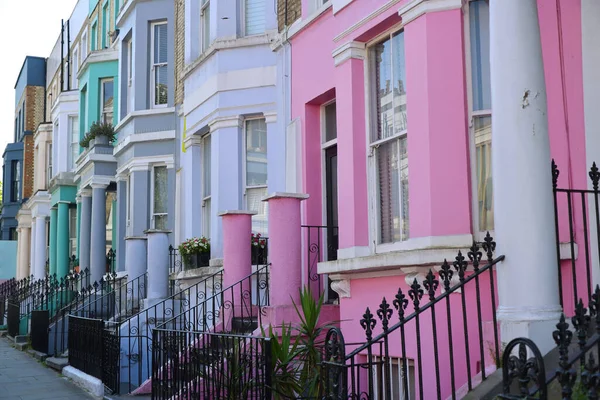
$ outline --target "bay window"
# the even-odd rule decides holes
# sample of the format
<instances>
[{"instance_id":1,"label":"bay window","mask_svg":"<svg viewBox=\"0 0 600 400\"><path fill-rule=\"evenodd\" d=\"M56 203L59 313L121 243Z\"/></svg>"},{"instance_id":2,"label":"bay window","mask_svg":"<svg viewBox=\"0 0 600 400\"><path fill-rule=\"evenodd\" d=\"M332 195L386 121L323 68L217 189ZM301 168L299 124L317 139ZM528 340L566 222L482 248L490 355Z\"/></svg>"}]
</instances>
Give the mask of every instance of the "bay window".
<instances>
[{"instance_id":1,"label":"bay window","mask_svg":"<svg viewBox=\"0 0 600 400\"><path fill-rule=\"evenodd\" d=\"M151 101L152 107L166 106L168 99L168 59L167 22L152 24L152 51L151 58L152 62L151 69L151 81L152 97Z\"/></svg>"},{"instance_id":2,"label":"bay window","mask_svg":"<svg viewBox=\"0 0 600 400\"><path fill-rule=\"evenodd\" d=\"M259 119L250 119L245 121L245 139L246 143L245 164L246 174L245 179L246 185L245 189L246 205L248 210L258 213L252 217L252 231L256 233L267 234L267 203L262 201L262 198L267 195L267 131L266 122L264 118Z\"/></svg>"},{"instance_id":3,"label":"bay window","mask_svg":"<svg viewBox=\"0 0 600 400\"><path fill-rule=\"evenodd\" d=\"M493 199L492 195L493 191L491 164L491 145L492 141L490 63L489 54L489 0L471 0L469 4L469 10L468 14L470 62L471 110L471 132L474 151L474 157L472 156L473 169L476 174L475 178L477 195L473 196L477 202L476 206L475 221L476 231L483 232L494 229Z\"/></svg>"},{"instance_id":4,"label":"bay window","mask_svg":"<svg viewBox=\"0 0 600 400\"><path fill-rule=\"evenodd\" d=\"M152 189L152 225L153 229L167 229L168 217L168 184L167 180L168 174L166 166L153 166Z\"/></svg>"},{"instance_id":5,"label":"bay window","mask_svg":"<svg viewBox=\"0 0 600 400\"><path fill-rule=\"evenodd\" d=\"M211 136L208 135L203 138L202 145L203 152L202 163L203 179L202 183L203 211L203 235L208 238L210 238L211 222Z\"/></svg>"},{"instance_id":6,"label":"bay window","mask_svg":"<svg viewBox=\"0 0 600 400\"><path fill-rule=\"evenodd\" d=\"M200 50L202 54L209 47L210 43L210 0L201 0L200 23Z\"/></svg>"},{"instance_id":7,"label":"bay window","mask_svg":"<svg viewBox=\"0 0 600 400\"><path fill-rule=\"evenodd\" d=\"M392 34L383 41L370 48L369 57L372 73L371 95L373 100L372 111L374 116L370 143L371 151L375 155L378 238L378 243L391 243L405 240L409 238L408 158L407 140L406 89L405 85L406 79L404 31Z\"/></svg>"}]
</instances>

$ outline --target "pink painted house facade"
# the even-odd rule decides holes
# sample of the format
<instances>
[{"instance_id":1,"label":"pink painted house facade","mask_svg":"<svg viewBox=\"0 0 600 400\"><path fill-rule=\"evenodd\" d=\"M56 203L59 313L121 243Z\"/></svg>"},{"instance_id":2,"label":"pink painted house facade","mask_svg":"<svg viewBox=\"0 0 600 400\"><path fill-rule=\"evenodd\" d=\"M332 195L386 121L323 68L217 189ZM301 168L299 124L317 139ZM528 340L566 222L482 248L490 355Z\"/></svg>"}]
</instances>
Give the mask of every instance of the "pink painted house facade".
<instances>
[{"instance_id":1,"label":"pink painted house facade","mask_svg":"<svg viewBox=\"0 0 600 400\"><path fill-rule=\"evenodd\" d=\"M406 317L416 308L409 287L416 279L423 291L420 307L430 301L426 274L432 269L436 282L431 299L445 292L443 260L447 260L454 273L448 284L460 284L461 259L456 260L459 249L467 261L482 251L480 266L469 263L465 277L487 263L485 236L488 231L498 244L490 260L494 266L439 303L436 316L426 312L405 331L405 340L389 341L389 354L392 359L392 398L447 398L465 393L494 369L503 344L520 335L540 340L545 352L552 343L551 330L562 311L571 315L576 297L587 299L599 278L597 225L593 197L557 194L555 209L550 161L554 159L560 171L556 188L593 189L588 173L593 161L599 161L600 51L593 44L600 36L600 6L588 0L339 0L322 1L302 0L302 16L284 32L291 46L291 124L298 134L299 192L310 195L301 205L304 247L317 247L318 256L305 255L304 282L313 283L311 264L316 258L320 284L335 290L327 292L329 303L338 304L347 355L368 335L377 336L384 328L376 313L384 296L392 311L389 326L399 322L398 308L392 306L400 288L408 301ZM346 383L355 390L369 386L368 374ZM376 326L361 326L366 307L370 308ZM467 254L474 241L480 243L474 254ZM373 369L371 379L382 379Z\"/></svg>"}]
</instances>

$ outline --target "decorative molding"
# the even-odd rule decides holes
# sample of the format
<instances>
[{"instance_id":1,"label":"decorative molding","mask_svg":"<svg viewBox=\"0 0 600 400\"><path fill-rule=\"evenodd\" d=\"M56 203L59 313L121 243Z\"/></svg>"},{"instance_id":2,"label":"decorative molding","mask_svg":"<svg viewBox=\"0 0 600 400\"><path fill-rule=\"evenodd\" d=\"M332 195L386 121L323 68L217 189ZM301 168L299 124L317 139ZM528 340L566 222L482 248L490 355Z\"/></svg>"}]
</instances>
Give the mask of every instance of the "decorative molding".
<instances>
[{"instance_id":1,"label":"decorative molding","mask_svg":"<svg viewBox=\"0 0 600 400\"><path fill-rule=\"evenodd\" d=\"M186 137L183 142L186 150L193 146L200 146L202 143L202 136L193 134Z\"/></svg>"},{"instance_id":2,"label":"decorative molding","mask_svg":"<svg viewBox=\"0 0 600 400\"><path fill-rule=\"evenodd\" d=\"M461 8L463 0L413 0L400 8L398 12L402 19L402 23L405 25L427 13L452 10Z\"/></svg>"},{"instance_id":3,"label":"decorative molding","mask_svg":"<svg viewBox=\"0 0 600 400\"><path fill-rule=\"evenodd\" d=\"M106 189L110 184L112 180L110 177L93 176L89 185L92 189Z\"/></svg>"},{"instance_id":4,"label":"decorative molding","mask_svg":"<svg viewBox=\"0 0 600 400\"><path fill-rule=\"evenodd\" d=\"M79 191L78 195L81 197L91 197L92 195L92 191L89 189L85 188L81 188Z\"/></svg>"},{"instance_id":5,"label":"decorative molding","mask_svg":"<svg viewBox=\"0 0 600 400\"><path fill-rule=\"evenodd\" d=\"M211 133L215 131L220 129L234 127L239 128L243 127L244 118L240 116L236 115L237 116L225 117L216 118L208 123Z\"/></svg>"},{"instance_id":6,"label":"decorative molding","mask_svg":"<svg viewBox=\"0 0 600 400\"><path fill-rule=\"evenodd\" d=\"M126 125L133 119L137 117L148 116L155 116L165 114L175 114L175 107L164 107L162 108L153 108L145 110L139 110L133 111L127 114L114 128L115 132L117 132L121 129Z\"/></svg>"},{"instance_id":7,"label":"decorative molding","mask_svg":"<svg viewBox=\"0 0 600 400\"><path fill-rule=\"evenodd\" d=\"M139 171L146 171L150 170L153 164L162 164L166 165L168 169L174 168L175 164L174 155L160 155L158 156L150 156L138 158L133 158L123 165L118 168L115 175L127 175L132 172Z\"/></svg>"},{"instance_id":8,"label":"decorative molding","mask_svg":"<svg viewBox=\"0 0 600 400\"><path fill-rule=\"evenodd\" d=\"M277 112L275 111L271 111L273 112L264 112L263 115L264 115L266 124L276 123L277 121Z\"/></svg>"},{"instance_id":9,"label":"decorative molding","mask_svg":"<svg viewBox=\"0 0 600 400\"><path fill-rule=\"evenodd\" d=\"M334 61L336 67L340 65L351 58L355 59L364 60L366 59L366 47L365 43L355 41L351 41L335 49L332 54Z\"/></svg>"},{"instance_id":10,"label":"decorative molding","mask_svg":"<svg viewBox=\"0 0 600 400\"><path fill-rule=\"evenodd\" d=\"M399 3L402 0L389 0L389 1L360 20L346 29L336 36L333 40L334 42L338 42L342 40L342 39L360 28L364 25L376 18L390 9L395 5Z\"/></svg>"},{"instance_id":11,"label":"decorative molding","mask_svg":"<svg viewBox=\"0 0 600 400\"><path fill-rule=\"evenodd\" d=\"M118 51L115 49L102 49L90 52L86 58L82 63L78 72L77 78L79 79L83 76L90 64L111 61L118 61Z\"/></svg>"},{"instance_id":12,"label":"decorative molding","mask_svg":"<svg viewBox=\"0 0 600 400\"><path fill-rule=\"evenodd\" d=\"M113 155L116 156L120 155L125 149L136 143L147 142L173 140L176 138L176 130L168 130L166 131L162 131L142 133L133 133L129 134L121 141L117 143L113 150Z\"/></svg>"},{"instance_id":13,"label":"decorative molding","mask_svg":"<svg viewBox=\"0 0 600 400\"><path fill-rule=\"evenodd\" d=\"M331 285L331 289L335 291L339 296L339 298L350 298L351 296L351 283L350 279L345 279L333 280L332 278Z\"/></svg>"}]
</instances>

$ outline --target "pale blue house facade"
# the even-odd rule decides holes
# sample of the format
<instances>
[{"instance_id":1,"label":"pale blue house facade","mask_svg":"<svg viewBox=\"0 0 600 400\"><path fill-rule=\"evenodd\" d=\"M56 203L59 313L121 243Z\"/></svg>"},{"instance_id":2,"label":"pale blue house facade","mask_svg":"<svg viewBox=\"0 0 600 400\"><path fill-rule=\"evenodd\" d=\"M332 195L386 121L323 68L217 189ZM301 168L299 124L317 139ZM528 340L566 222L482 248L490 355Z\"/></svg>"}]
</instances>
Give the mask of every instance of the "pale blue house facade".
<instances>
[{"instance_id":1,"label":"pale blue house facade","mask_svg":"<svg viewBox=\"0 0 600 400\"><path fill-rule=\"evenodd\" d=\"M243 0L185 0L185 65L183 76L185 97L180 112L181 146L181 167L176 180L182 184L178 191L177 240L181 241L191 237L205 236L211 240L211 259L221 258L223 250L222 225L218 211L245 209L258 213L253 217L252 230L267 236L267 207L261 199L269 193L286 190L285 160L286 146L284 121L277 117L277 76L278 54L271 49L271 44L277 36L277 21L274 0L257 1Z\"/></svg>"}]
</instances>

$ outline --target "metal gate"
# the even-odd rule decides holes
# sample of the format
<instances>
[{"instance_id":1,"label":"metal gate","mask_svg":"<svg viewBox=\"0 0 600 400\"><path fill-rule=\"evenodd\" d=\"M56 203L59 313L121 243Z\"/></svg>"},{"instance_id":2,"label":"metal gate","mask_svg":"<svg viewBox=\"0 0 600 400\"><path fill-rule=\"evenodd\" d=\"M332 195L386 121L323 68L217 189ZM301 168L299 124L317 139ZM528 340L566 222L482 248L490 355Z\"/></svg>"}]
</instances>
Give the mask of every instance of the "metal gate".
<instances>
[{"instance_id":1,"label":"metal gate","mask_svg":"<svg viewBox=\"0 0 600 400\"><path fill-rule=\"evenodd\" d=\"M20 309L19 304L15 304L8 302L7 324L8 336L14 337L18 335L19 333L20 313Z\"/></svg>"},{"instance_id":2,"label":"metal gate","mask_svg":"<svg viewBox=\"0 0 600 400\"><path fill-rule=\"evenodd\" d=\"M42 353L47 354L48 352L49 330L49 310L40 310L38 311L32 311L31 320L31 345L33 349Z\"/></svg>"},{"instance_id":3,"label":"metal gate","mask_svg":"<svg viewBox=\"0 0 600 400\"><path fill-rule=\"evenodd\" d=\"M114 394L119 394L120 390L120 339L118 331L114 332L108 329L104 329L103 340L103 353L102 357L103 375L102 380L105 386Z\"/></svg>"},{"instance_id":4,"label":"metal gate","mask_svg":"<svg viewBox=\"0 0 600 400\"><path fill-rule=\"evenodd\" d=\"M4 325L5 316L6 300L5 298L0 298L0 326L3 325Z\"/></svg>"}]
</instances>

